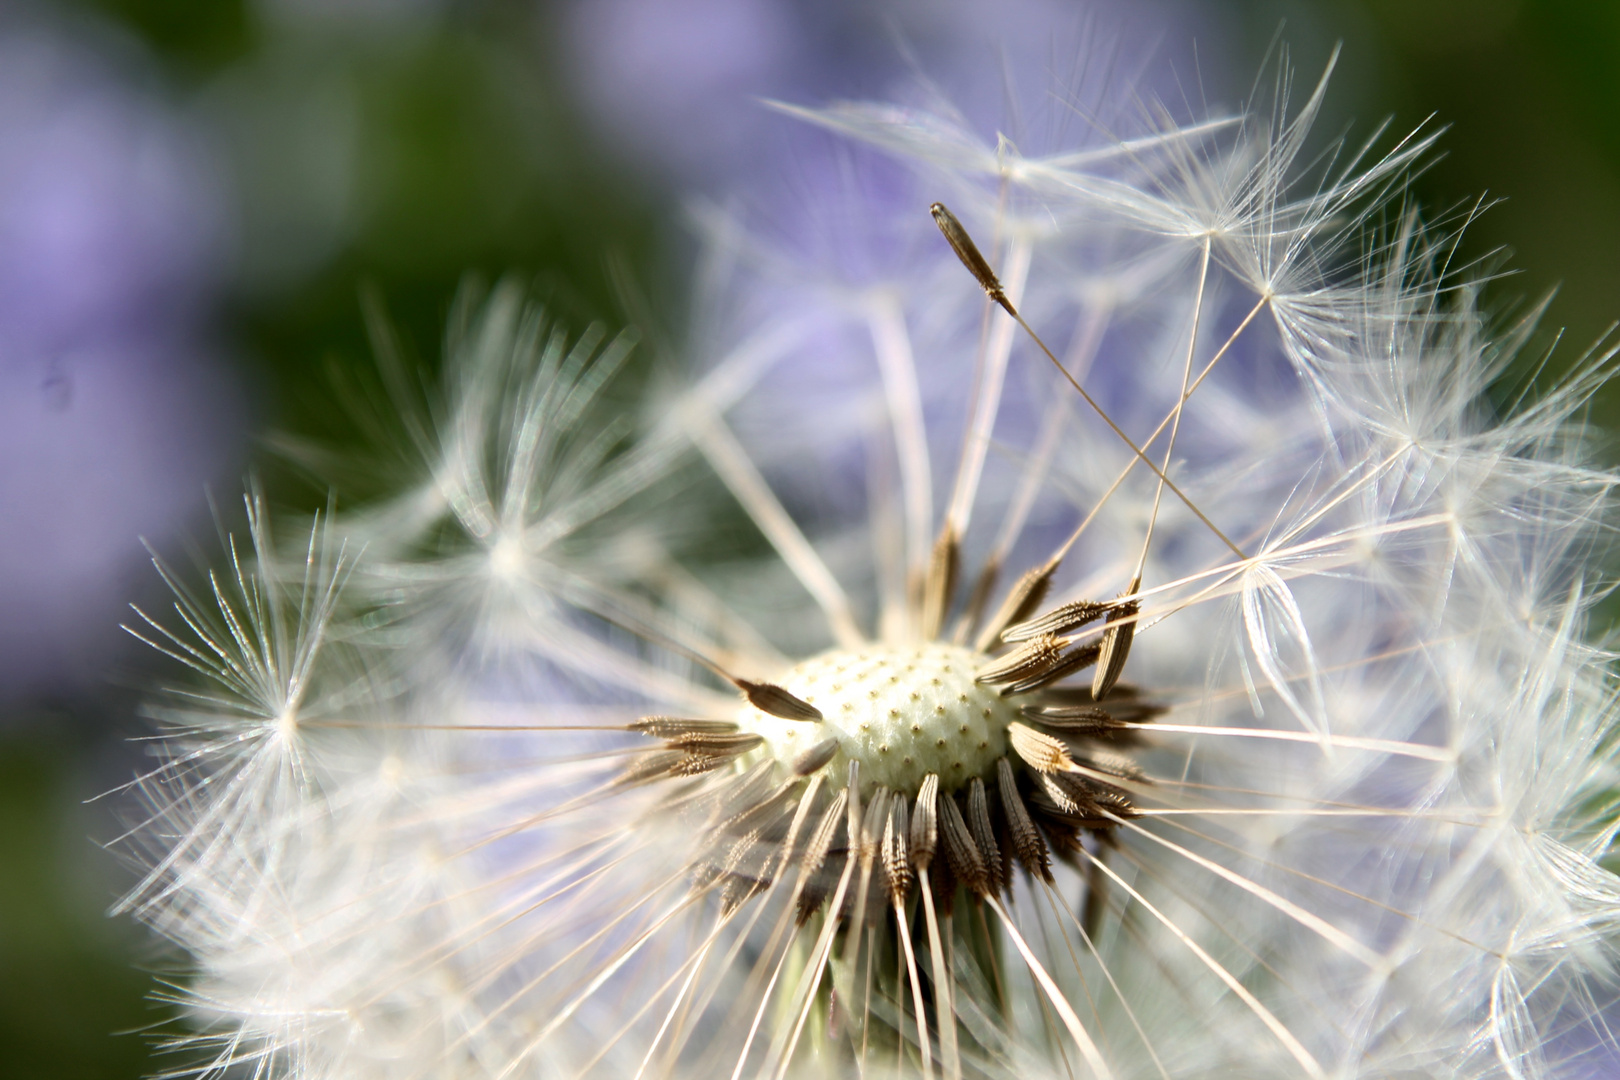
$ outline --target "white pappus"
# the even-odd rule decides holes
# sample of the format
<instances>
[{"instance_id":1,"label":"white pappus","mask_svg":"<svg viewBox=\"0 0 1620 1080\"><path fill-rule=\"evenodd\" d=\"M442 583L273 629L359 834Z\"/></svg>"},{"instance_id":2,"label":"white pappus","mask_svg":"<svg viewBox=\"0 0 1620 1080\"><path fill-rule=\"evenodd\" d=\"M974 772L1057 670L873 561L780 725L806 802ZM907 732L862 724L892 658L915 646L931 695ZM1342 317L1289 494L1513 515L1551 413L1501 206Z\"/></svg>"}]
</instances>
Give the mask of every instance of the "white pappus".
<instances>
[{"instance_id":1,"label":"white pappus","mask_svg":"<svg viewBox=\"0 0 1620 1080\"><path fill-rule=\"evenodd\" d=\"M147 872L124 906L182 947L191 967L176 989L198 1073L307 1077L844 1075L1174 1077L1582 1076L1616 1060L1607 1027L1620 882L1604 865L1615 820L1610 656L1585 638L1615 478L1587 464L1578 414L1607 357L1495 410L1485 396L1526 340L1532 319L1492 332L1439 239L1400 200L1428 136L1304 157L1322 85L1291 115L1282 75L1271 106L1181 122L1147 108L1129 131L1084 124L1085 104L1054 94L1012 134L985 135L936 100L786 110L846 141L763 229L709 211L689 362L658 369L638 421L613 395L630 339L567 338L505 286L457 307L442 397L428 404L386 363L382 403L401 417L392 495L327 513L289 557L252 501L253 541L215 585L142 632L206 677L158 707L164 761L138 783L147 809L126 839Z\"/></svg>"}]
</instances>

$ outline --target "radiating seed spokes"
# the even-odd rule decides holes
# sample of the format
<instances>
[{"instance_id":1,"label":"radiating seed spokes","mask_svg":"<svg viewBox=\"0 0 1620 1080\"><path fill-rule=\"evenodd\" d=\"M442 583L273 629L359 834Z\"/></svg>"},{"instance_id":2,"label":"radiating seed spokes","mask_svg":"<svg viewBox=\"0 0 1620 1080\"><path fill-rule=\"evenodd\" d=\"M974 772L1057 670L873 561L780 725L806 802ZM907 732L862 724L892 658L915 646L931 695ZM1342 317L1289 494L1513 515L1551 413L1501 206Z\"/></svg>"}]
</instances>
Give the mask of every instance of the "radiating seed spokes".
<instances>
[{"instance_id":1,"label":"radiating seed spokes","mask_svg":"<svg viewBox=\"0 0 1620 1080\"><path fill-rule=\"evenodd\" d=\"M1139 729L1164 710L1122 681L1141 615L1141 568L1153 530L1150 522L1135 575L1113 600L1071 599L1043 610L1056 572L1091 516L1050 559L1021 573L993 609L990 596L1001 567L993 559L972 580L971 597L951 622L964 577L961 518L949 516L905 590L911 649L851 642L850 605L832 578L730 456L716 463L739 478L733 486L826 612L841 645L769 680L740 676L696 657L742 693L735 715L698 718L647 716L629 728L660 743L628 766L624 779L640 784L664 778L713 788L693 859L693 888L716 895L724 919L757 898L787 886L795 932L817 935L822 964L836 950L848 966L864 955L869 965L882 938L897 942L902 1016L922 1025L916 1049L928 1074L935 1048L948 1075L962 1071L955 1024L938 1022L954 1013L940 936L960 905L991 911L1007 926L999 898L1009 896L1018 870L1043 887L1052 884L1054 859L1072 864L1086 879L1085 924L1093 934L1106 904L1098 865L1118 844L1118 830L1141 814L1136 801L1150 784L1130 752L1142 744ZM988 296L1063 370L1022 316L984 255L949 209L936 203L930 209L948 243ZM1233 552L1243 555L1166 476L1171 457L1153 462L1064 370L1063 375L1155 477L1158 493L1171 489ZM934 1002L926 1002L921 967L933 965ZM1090 683L1070 681L1090 670Z\"/></svg>"},{"instance_id":2,"label":"radiating seed spokes","mask_svg":"<svg viewBox=\"0 0 1620 1080\"><path fill-rule=\"evenodd\" d=\"M772 884L768 867L747 855L774 831L783 834L796 798L867 799L868 817L852 817L843 843L834 845L835 814L822 820L798 870L818 879L798 890L801 918L828 899L824 864L835 855L865 863L883 879L863 920L880 919L883 893L891 906L905 904L933 868L934 886L963 887L972 898L996 895L1008 888L1014 864L1043 880L1050 876L1051 851L1077 852L1083 833L1107 834L1136 812L1127 786L1144 778L1125 750L1135 743L1128 725L1150 719L1158 710L1119 685L1138 623L1140 577L1115 601L1072 600L1040 612L1063 551L1020 575L988 619L972 603L956 635L972 637L970 679L1008 704L964 693L958 701L939 700L940 674L924 662L925 651L876 654L834 650L798 676L768 682L722 672L748 703L738 719L646 717L630 729L661 740L661 747L629 765L626 780L704 776L723 788L753 777L755 806L733 790L713 819L714 838L702 877L711 882L741 876L745 881L721 888L732 904ZM961 536L950 520L938 534L912 596L912 625L924 642L942 642L961 578ZM929 210L952 249L990 299L1038 341L962 223L941 203ZM949 754L971 725L963 721L974 711L999 748L989 757ZM857 773L866 755L865 792L821 784L821 774L841 758ZM1115 426L1135 455L1157 475L1160 489L1174 484ZM757 781L766 766L785 785L773 794ZM1086 669L1095 669L1089 688L1059 684ZM781 729L761 727L754 714L786 722ZM979 591L995 577L989 566L977 579ZM743 819L756 822L741 838L734 834ZM815 702L840 704L828 716ZM896 704L896 689L910 696Z\"/></svg>"}]
</instances>

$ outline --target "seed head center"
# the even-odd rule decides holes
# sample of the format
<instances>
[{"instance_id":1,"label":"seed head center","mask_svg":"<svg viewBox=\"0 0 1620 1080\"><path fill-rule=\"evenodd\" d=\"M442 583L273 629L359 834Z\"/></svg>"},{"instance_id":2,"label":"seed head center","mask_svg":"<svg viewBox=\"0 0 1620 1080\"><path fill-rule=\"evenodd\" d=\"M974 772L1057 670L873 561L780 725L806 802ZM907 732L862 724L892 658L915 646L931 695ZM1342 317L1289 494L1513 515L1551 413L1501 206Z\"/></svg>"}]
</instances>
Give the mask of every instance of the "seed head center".
<instances>
[{"instance_id":1,"label":"seed head center","mask_svg":"<svg viewBox=\"0 0 1620 1080\"><path fill-rule=\"evenodd\" d=\"M822 711L823 723L784 720L744 705L737 719L741 728L766 739L761 751L787 765L801 753L831 737L838 741L839 751L823 774L834 789L845 785L850 760L858 761L863 792L879 785L914 796L928 774L937 773L942 791L954 791L975 776L988 776L1006 749L1006 730L1019 711L994 689L976 683L974 673L986 657L968 648L935 643L909 648L872 647L855 650L833 650L808 659L777 680L788 691Z\"/></svg>"}]
</instances>

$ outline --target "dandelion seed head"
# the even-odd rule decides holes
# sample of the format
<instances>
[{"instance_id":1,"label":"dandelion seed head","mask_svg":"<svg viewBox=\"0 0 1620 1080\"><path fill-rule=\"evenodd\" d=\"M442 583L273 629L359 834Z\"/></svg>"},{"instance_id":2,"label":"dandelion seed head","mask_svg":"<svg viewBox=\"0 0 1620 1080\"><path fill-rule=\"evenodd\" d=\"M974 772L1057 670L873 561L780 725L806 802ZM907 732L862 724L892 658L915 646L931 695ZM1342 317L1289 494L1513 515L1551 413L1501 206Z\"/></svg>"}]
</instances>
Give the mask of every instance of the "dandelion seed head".
<instances>
[{"instance_id":1,"label":"dandelion seed head","mask_svg":"<svg viewBox=\"0 0 1620 1080\"><path fill-rule=\"evenodd\" d=\"M1610 656L1582 638L1597 586L1582 562L1608 528L1613 476L1585 465L1574 413L1606 361L1512 412L1480 404L1516 337L1491 338L1470 294L1443 276L1438 240L1393 207L1426 136L1314 168L1303 155L1321 86L1302 103L1178 121L1152 110L1134 128L1054 148L988 131L937 101L792 111L894 160L868 213L789 214L786 231L708 215L714 272L704 275L692 368L664 382L636 428L602 403L625 348L595 330L570 339L505 287L458 308L442 402L410 404L400 486L313 529L296 558L278 550L255 510L254 547L206 597L186 592L165 648L212 683L169 712L173 735L132 838L148 874L127 904L195 958L183 999L210 1067L300 1076L552 1075L1276 1076L1572 1076L1604 1034L1620 888L1603 862L1615 829ZM943 200L984 261L966 268L927 212ZM803 250L805 218L825 224L823 260Z\"/></svg>"}]
</instances>

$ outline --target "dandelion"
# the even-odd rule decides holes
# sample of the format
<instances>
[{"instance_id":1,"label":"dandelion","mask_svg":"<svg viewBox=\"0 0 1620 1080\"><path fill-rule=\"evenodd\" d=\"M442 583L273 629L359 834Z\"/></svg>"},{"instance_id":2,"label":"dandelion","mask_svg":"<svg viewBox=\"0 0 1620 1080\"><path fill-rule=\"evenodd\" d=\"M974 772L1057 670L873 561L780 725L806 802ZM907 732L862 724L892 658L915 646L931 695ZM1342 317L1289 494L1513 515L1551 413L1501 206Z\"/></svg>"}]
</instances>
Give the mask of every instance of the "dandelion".
<instances>
[{"instance_id":1,"label":"dandelion","mask_svg":"<svg viewBox=\"0 0 1620 1080\"><path fill-rule=\"evenodd\" d=\"M1485 393L1523 346L1530 320L1490 337L1446 244L1400 202L1430 137L1305 158L1322 85L1291 115L1285 77L1270 108L1181 122L1149 109L1134 129L987 138L938 101L787 110L870 150L841 149L838 185L794 200L773 228L749 229L711 212L693 368L656 386L653 409L632 423L611 378L630 343L552 329L508 287L457 308L442 403L384 395L410 437L403 494L331 513L286 557L254 511L254 548L206 598L186 594L159 644L214 682L165 709L164 761L143 782L149 812L131 834L149 870L126 904L187 951L191 970L176 985L201 1073L307 1076L1592 1076L1611 1061L1612 942L1620 885L1604 864L1615 820L1608 655L1583 639L1613 477L1585 464L1576 412L1606 370L1603 356L1497 414Z\"/></svg>"}]
</instances>

